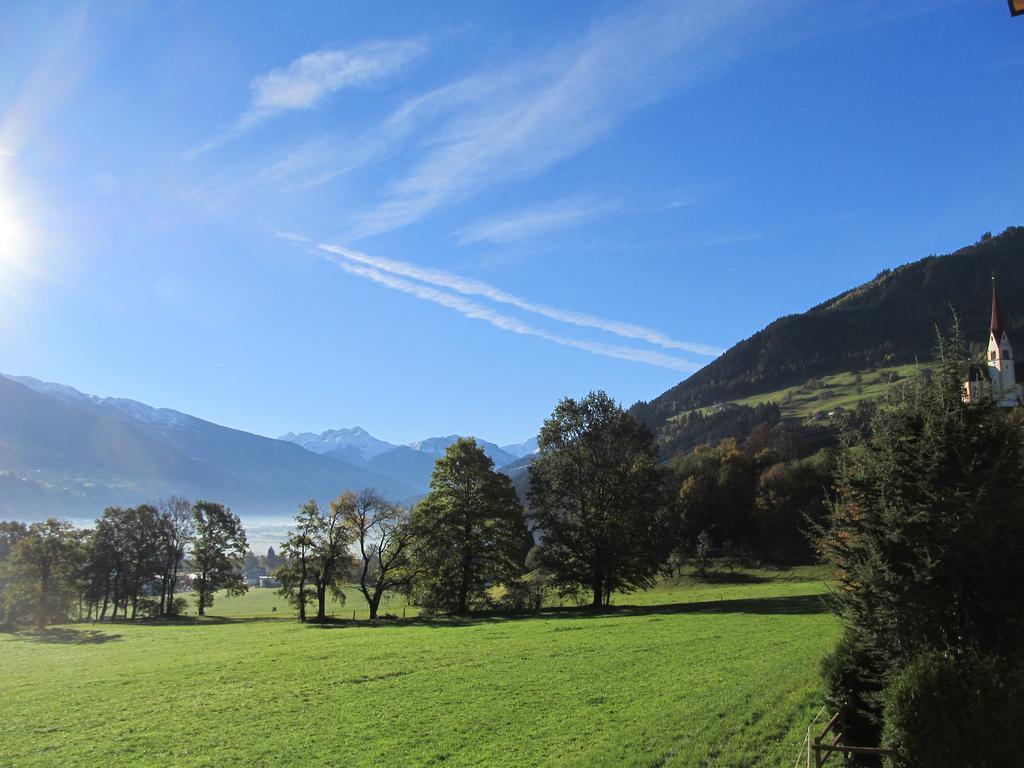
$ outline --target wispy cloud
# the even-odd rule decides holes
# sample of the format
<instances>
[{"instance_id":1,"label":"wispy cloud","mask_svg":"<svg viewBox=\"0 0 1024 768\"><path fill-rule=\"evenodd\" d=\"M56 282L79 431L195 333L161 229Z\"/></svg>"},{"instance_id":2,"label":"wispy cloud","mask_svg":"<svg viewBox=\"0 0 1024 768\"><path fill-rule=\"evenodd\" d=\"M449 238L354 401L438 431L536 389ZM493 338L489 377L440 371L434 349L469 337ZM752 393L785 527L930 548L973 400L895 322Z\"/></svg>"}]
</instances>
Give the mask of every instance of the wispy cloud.
<instances>
[{"instance_id":1,"label":"wispy cloud","mask_svg":"<svg viewBox=\"0 0 1024 768\"><path fill-rule=\"evenodd\" d=\"M249 85L251 95L249 107L229 130L205 143L186 152L186 156L192 156L215 148L227 142L233 137L282 112L298 110L310 110L320 105L329 95L346 88L364 88L373 86L397 74L426 52L426 46L420 40L397 40L368 42L349 49L319 51L305 54L284 67L271 70L254 78Z\"/></svg>"},{"instance_id":2,"label":"wispy cloud","mask_svg":"<svg viewBox=\"0 0 1024 768\"><path fill-rule=\"evenodd\" d=\"M479 74L415 98L391 116L385 127L400 137L413 132L410 126L418 127L417 159L405 174L389 185L379 204L357 216L346 236L353 239L380 233L414 222L436 208L465 197L486 186L534 175L576 154L607 135L633 111L703 77L741 53L752 31L791 3L765 0L689 0L647 3L607 17L577 41L494 72Z\"/></svg>"},{"instance_id":3,"label":"wispy cloud","mask_svg":"<svg viewBox=\"0 0 1024 768\"><path fill-rule=\"evenodd\" d=\"M707 356L714 356L721 353L720 349L704 344L674 339L656 330L636 324L599 317L591 314L564 309L530 301L484 282L440 270L422 267L408 262L374 256L349 248L332 244L312 243L316 248L333 256L338 263L353 263L366 266L376 271L414 280L469 296L481 297L562 323L599 330L625 338L635 339L666 348ZM279 237L299 242L311 242L304 237L293 233L278 232Z\"/></svg>"},{"instance_id":4,"label":"wispy cloud","mask_svg":"<svg viewBox=\"0 0 1024 768\"><path fill-rule=\"evenodd\" d=\"M462 245L477 242L488 241L494 243L504 243L545 233L556 229L580 224L597 216L616 209L619 205L613 201L597 201L580 198L564 198L541 206L487 219L456 231L457 242Z\"/></svg>"},{"instance_id":5,"label":"wispy cloud","mask_svg":"<svg viewBox=\"0 0 1024 768\"><path fill-rule=\"evenodd\" d=\"M698 369L701 365L673 356L658 352L617 345L574 339L551 333L527 324L515 318L505 315L472 300L365 266L338 260L337 265L348 273L369 279L376 283L453 310L468 318L481 320L507 332L536 337L550 342L603 356L643 363L673 370L690 373Z\"/></svg>"}]
</instances>

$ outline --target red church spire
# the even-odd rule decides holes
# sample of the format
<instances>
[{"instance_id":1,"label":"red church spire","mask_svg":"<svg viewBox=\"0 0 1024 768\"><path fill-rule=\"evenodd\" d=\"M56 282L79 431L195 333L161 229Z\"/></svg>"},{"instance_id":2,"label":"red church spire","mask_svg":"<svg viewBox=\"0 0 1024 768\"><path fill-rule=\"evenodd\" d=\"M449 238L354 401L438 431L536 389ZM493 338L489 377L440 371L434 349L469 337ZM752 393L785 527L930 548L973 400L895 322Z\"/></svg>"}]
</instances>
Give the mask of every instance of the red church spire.
<instances>
[{"instance_id":1,"label":"red church spire","mask_svg":"<svg viewBox=\"0 0 1024 768\"><path fill-rule=\"evenodd\" d=\"M993 273L992 280L992 302L991 325L991 332L997 342L1000 342L1004 331L996 288L995 277Z\"/></svg>"}]
</instances>

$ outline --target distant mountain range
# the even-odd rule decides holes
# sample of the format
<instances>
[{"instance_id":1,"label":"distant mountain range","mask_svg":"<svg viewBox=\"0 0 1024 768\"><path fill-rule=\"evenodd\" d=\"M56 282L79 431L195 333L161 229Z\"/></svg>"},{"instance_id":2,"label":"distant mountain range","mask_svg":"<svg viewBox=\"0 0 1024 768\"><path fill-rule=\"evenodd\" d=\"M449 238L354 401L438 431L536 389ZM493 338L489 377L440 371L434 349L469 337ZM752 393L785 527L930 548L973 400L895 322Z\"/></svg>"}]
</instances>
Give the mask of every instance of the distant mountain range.
<instances>
[{"instance_id":1,"label":"distant mountain range","mask_svg":"<svg viewBox=\"0 0 1024 768\"><path fill-rule=\"evenodd\" d=\"M429 438L406 445L396 445L377 439L360 426L351 428L329 430L319 434L309 433L289 433L278 438L295 443L313 452L343 460L400 481L423 491L427 488L436 460L444 455L445 450L461 436L453 435ZM512 445L500 446L479 438L474 438L499 469L516 463L537 451L536 438Z\"/></svg>"},{"instance_id":2,"label":"distant mountain range","mask_svg":"<svg viewBox=\"0 0 1024 768\"><path fill-rule=\"evenodd\" d=\"M276 440L221 426L174 410L154 407L133 400L92 396L73 388L28 377L0 374L0 518L36 519L48 516L92 518L108 505L132 505L174 494L223 501L247 519L290 517L301 503L310 498L326 501L345 489L376 488L393 500L409 502L425 493L435 460L457 436L431 438L409 446L396 446L378 439L359 427L329 431L321 434L290 434ZM489 442L479 441L498 466L513 463L530 442L511 446L515 454Z\"/></svg>"}]
</instances>

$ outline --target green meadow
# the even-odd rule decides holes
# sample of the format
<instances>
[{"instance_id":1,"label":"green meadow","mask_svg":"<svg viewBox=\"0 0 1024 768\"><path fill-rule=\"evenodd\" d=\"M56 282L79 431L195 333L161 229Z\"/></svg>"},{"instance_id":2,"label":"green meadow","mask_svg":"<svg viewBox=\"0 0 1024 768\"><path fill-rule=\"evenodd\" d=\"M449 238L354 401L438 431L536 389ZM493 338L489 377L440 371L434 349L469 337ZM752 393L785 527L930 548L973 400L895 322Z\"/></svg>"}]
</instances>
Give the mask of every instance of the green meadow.
<instances>
[{"instance_id":1,"label":"green meadow","mask_svg":"<svg viewBox=\"0 0 1024 768\"><path fill-rule=\"evenodd\" d=\"M879 399L893 383L912 376L922 367L913 363L899 366L885 367L863 372L843 372L822 377L816 380L816 386L808 387L806 383L733 400L734 404L752 407L762 403L778 403L783 420L801 422L820 412L828 413L839 408L850 410L862 401ZM715 410L715 406L708 406L696 410L706 414ZM670 420L677 420L686 416L690 410L672 416Z\"/></svg>"},{"instance_id":2,"label":"green meadow","mask_svg":"<svg viewBox=\"0 0 1024 768\"><path fill-rule=\"evenodd\" d=\"M817 662L838 638L839 624L822 608L824 585L817 570L780 571L751 571L712 584L683 576L644 593L619 597L611 607L598 613L568 605L526 614L368 622L351 619L353 596L330 626L299 625L282 606L269 617L275 597L270 589L218 601L206 619L184 618L178 623L71 625L42 632L0 636L0 766L423 766L792 766L807 726L822 704ZM392 599L388 610L400 616L401 600Z\"/></svg>"},{"instance_id":3,"label":"green meadow","mask_svg":"<svg viewBox=\"0 0 1024 768\"><path fill-rule=\"evenodd\" d=\"M882 396L893 382L902 380L914 375L919 368L916 364L888 367L860 373L844 372L818 378L816 388L809 388L805 385L795 386L736 400L739 405L754 406L760 403L779 403L783 419L803 420L821 411L829 412L838 408L853 409L860 401L877 399Z\"/></svg>"}]
</instances>

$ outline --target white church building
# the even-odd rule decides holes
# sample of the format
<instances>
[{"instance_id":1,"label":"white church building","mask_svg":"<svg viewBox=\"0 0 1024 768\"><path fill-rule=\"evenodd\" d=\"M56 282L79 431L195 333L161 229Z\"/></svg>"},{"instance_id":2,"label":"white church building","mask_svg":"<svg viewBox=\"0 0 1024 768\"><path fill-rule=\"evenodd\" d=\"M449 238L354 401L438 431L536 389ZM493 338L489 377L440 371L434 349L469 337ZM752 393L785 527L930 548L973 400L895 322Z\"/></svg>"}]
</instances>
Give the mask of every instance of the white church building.
<instances>
[{"instance_id":1,"label":"white church building","mask_svg":"<svg viewBox=\"0 0 1024 768\"><path fill-rule=\"evenodd\" d=\"M1010 408L1024 405L1024 385L1017 382L1015 374L1015 363L1011 344L1003 324L994 278L993 276L992 295L991 326L985 366L972 366L964 385L963 395L965 402L975 402L985 398L994 398L1000 406Z\"/></svg>"}]
</instances>

